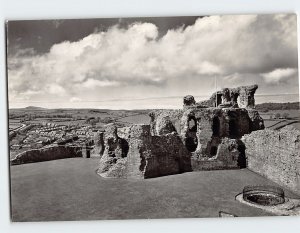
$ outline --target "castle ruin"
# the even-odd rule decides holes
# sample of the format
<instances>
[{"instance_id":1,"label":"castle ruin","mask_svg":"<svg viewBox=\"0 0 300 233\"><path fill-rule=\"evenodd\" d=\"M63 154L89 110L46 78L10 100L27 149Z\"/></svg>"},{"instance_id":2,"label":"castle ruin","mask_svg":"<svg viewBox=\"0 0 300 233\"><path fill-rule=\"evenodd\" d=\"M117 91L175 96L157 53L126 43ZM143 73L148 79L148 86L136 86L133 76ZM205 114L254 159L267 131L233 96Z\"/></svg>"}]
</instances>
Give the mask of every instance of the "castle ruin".
<instances>
[{"instance_id":1,"label":"castle ruin","mask_svg":"<svg viewBox=\"0 0 300 233\"><path fill-rule=\"evenodd\" d=\"M215 92L210 99L204 101L196 102L193 96L189 95L183 98L183 109L179 110L154 110L149 114L151 119L150 124L133 125L125 129L121 138L118 134L117 127L112 124L107 127L104 133L100 133L96 137L97 144L95 149L101 157L98 172L102 177L136 178L152 178L166 175L177 174L191 171L225 169L234 169L243 168L247 166L245 154L245 146L241 139L243 135L251 133L253 131L264 129L264 125L263 120L255 109L255 100L254 95L258 85L244 86L236 88L225 88L220 91Z\"/></svg>"}]
</instances>

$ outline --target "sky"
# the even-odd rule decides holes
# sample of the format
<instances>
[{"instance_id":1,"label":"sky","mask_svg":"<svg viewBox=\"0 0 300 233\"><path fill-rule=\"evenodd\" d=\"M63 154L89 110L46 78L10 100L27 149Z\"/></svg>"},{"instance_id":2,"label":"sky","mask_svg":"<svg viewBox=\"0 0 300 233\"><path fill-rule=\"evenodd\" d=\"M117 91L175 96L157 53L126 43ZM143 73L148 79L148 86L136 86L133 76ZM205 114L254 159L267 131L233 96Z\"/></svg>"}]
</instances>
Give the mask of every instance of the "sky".
<instances>
[{"instance_id":1,"label":"sky","mask_svg":"<svg viewBox=\"0 0 300 233\"><path fill-rule=\"evenodd\" d=\"M297 42L297 19L295 14L278 15L238 15L179 17L134 18L92 19L9 21L7 25L7 67L9 108L36 106L52 108L101 108L122 109L171 108L182 105L181 97L190 94L202 99L212 94L215 90L215 79L219 88L259 84L258 95L269 95L282 96L299 93ZM292 95L297 97L291 100L297 101L298 95Z\"/></svg>"}]
</instances>

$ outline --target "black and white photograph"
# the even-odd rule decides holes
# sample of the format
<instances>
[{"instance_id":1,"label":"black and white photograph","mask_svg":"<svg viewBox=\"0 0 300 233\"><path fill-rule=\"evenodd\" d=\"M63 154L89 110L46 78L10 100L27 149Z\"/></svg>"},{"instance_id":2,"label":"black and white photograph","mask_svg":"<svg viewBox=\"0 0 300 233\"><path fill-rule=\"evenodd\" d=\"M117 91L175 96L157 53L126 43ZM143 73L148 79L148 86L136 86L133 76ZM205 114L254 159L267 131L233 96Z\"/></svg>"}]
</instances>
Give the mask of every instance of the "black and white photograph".
<instances>
[{"instance_id":1,"label":"black and white photograph","mask_svg":"<svg viewBox=\"0 0 300 233\"><path fill-rule=\"evenodd\" d=\"M12 222L30 222L147 219L288 216L300 215L300 135L297 15L293 13L275 14L235 14L187 16L100 18L24 20L7 20L6 25L6 46L9 165L10 176L10 213Z\"/></svg>"}]
</instances>

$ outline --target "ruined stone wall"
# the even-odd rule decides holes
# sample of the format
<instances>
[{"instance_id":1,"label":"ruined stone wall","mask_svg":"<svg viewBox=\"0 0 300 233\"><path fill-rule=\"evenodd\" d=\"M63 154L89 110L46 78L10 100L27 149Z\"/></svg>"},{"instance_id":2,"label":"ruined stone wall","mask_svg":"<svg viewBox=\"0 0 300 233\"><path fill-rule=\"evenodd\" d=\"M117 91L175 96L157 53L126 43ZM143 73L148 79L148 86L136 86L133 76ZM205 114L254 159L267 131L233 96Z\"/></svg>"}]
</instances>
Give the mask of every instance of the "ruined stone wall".
<instances>
[{"instance_id":1,"label":"ruined stone wall","mask_svg":"<svg viewBox=\"0 0 300 233\"><path fill-rule=\"evenodd\" d=\"M192 169L193 171L208 170L232 169L245 168L246 166L246 162L243 145L240 140L234 139L223 138L218 145L216 155L211 157L199 157L195 153L191 159Z\"/></svg>"},{"instance_id":2,"label":"ruined stone wall","mask_svg":"<svg viewBox=\"0 0 300 233\"><path fill-rule=\"evenodd\" d=\"M187 106L194 105L212 107L216 107L220 105L223 106L230 106L242 108L250 108L250 109L255 107L255 100L254 96L256 91L258 87L258 85L254 84L256 85L246 86L242 86L234 88L223 88L223 89L212 94L212 96L207 100L202 101L195 103L194 104L195 101L187 101L189 102L184 101L184 105ZM193 99L193 97L191 96L187 96L189 100Z\"/></svg>"},{"instance_id":3,"label":"ruined stone wall","mask_svg":"<svg viewBox=\"0 0 300 233\"><path fill-rule=\"evenodd\" d=\"M300 131L295 129L288 125L279 131L271 130L267 129L262 131L257 131L243 137L243 141L245 145L248 168L289 189L299 194L300 194Z\"/></svg>"},{"instance_id":4,"label":"ruined stone wall","mask_svg":"<svg viewBox=\"0 0 300 233\"><path fill-rule=\"evenodd\" d=\"M180 134L181 128L181 124L180 126L182 116L183 114L183 110L155 110L151 112L150 111L149 115L151 119L150 123L151 129L151 135L160 135L166 133L163 131L167 130L169 132L175 131ZM167 123L169 128L164 127ZM169 121L167 122L162 122L164 121Z\"/></svg>"},{"instance_id":5,"label":"ruined stone wall","mask_svg":"<svg viewBox=\"0 0 300 233\"><path fill-rule=\"evenodd\" d=\"M107 127L103 136L103 139L105 147L102 157L101 156L99 167L97 171L98 174L104 177L126 177L126 167L128 148L128 142L124 139L119 137L117 133L117 127L113 124L107 125Z\"/></svg>"},{"instance_id":6,"label":"ruined stone wall","mask_svg":"<svg viewBox=\"0 0 300 233\"><path fill-rule=\"evenodd\" d=\"M121 138L110 128L104 133L105 149L103 156L101 157L98 172L102 177L121 178L150 178L180 173L188 171L191 171L191 161L190 163L191 154L186 149L179 136L176 132L170 133L165 132L165 134L158 136L151 136L151 129L150 125L134 125L130 127L129 134L126 140L128 144L128 149L127 153L123 153L124 148L120 141L125 140Z\"/></svg>"},{"instance_id":7,"label":"ruined stone wall","mask_svg":"<svg viewBox=\"0 0 300 233\"><path fill-rule=\"evenodd\" d=\"M184 105L182 110L158 110L152 111L149 115L151 119L150 125L134 125L128 128L118 129L114 126L109 126L106 130L103 137L105 148L103 155L101 158L98 173L105 177L115 177L148 178L181 173L186 171L241 168L246 166L244 149L244 145L240 140L242 136L256 130L264 129L263 120L259 115L257 111L253 109L255 103L254 98L254 94L257 88L257 85L234 88L225 88L213 94L208 101L200 103L196 103L194 97L190 95L184 97L183 102ZM239 95L242 98L241 103L246 108L239 108L237 104Z\"/></svg>"},{"instance_id":8,"label":"ruined stone wall","mask_svg":"<svg viewBox=\"0 0 300 233\"><path fill-rule=\"evenodd\" d=\"M152 136L150 132L150 125L134 125L131 129L129 144L129 150L127 160L127 177L136 178L150 178L174 174L178 174L187 171L191 171L190 154L183 145L180 138L177 133L169 133L159 136Z\"/></svg>"},{"instance_id":9,"label":"ruined stone wall","mask_svg":"<svg viewBox=\"0 0 300 233\"><path fill-rule=\"evenodd\" d=\"M151 146L151 142L150 125L133 125L130 131L130 135L129 148L127 160L129 166L127 166L127 177L136 178L143 178L146 171L146 164L149 170L155 170L153 163L147 164L151 160L153 156L150 146Z\"/></svg>"},{"instance_id":10,"label":"ruined stone wall","mask_svg":"<svg viewBox=\"0 0 300 233\"><path fill-rule=\"evenodd\" d=\"M19 154L12 160L11 161L11 165L16 165L28 163L40 162L54 160L67 158L78 157L82 157L82 152L81 148L76 147L60 146L52 146L54 147L50 147L32 150L26 151Z\"/></svg>"},{"instance_id":11,"label":"ruined stone wall","mask_svg":"<svg viewBox=\"0 0 300 233\"><path fill-rule=\"evenodd\" d=\"M244 135L249 133L253 130L259 130L264 128L263 124L263 120L259 115L257 111L253 109L237 108L230 107L228 108L218 108L214 107L206 108L199 108L196 105L186 106L183 112L178 113L171 110L161 110L157 113L153 111L151 121L152 131L154 135L160 136L166 133L178 132L181 140L180 144L188 150L191 155L191 162L193 170L203 170L226 169L245 167L244 149L239 139ZM174 121L179 126L175 129L171 127ZM171 115L173 116L171 121L169 117ZM229 99L229 93L226 98ZM249 110L251 113L249 116Z\"/></svg>"},{"instance_id":12,"label":"ruined stone wall","mask_svg":"<svg viewBox=\"0 0 300 233\"><path fill-rule=\"evenodd\" d=\"M212 145L218 146L221 138L226 138L240 139L244 134L248 134L253 130L263 129L263 120L255 110L251 110L254 117L249 117L249 113L246 109L236 108L190 108L184 112L181 121L181 133L182 141L185 143L191 135L190 131L193 131L189 127L189 121L193 118L196 122L196 126L194 131L196 131L197 147L195 153L199 155L199 157L209 157ZM256 127L252 126L256 124ZM258 123L262 122L262 124Z\"/></svg>"}]
</instances>

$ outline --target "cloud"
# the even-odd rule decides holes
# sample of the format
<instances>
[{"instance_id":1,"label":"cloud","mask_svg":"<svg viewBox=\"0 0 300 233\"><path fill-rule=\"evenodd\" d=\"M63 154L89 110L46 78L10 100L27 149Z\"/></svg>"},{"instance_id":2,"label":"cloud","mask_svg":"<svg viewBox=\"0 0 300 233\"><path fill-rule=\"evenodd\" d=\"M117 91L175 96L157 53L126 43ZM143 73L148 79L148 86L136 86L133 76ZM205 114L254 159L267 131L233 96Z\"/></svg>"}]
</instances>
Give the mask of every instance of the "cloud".
<instances>
[{"instance_id":1,"label":"cloud","mask_svg":"<svg viewBox=\"0 0 300 233\"><path fill-rule=\"evenodd\" d=\"M72 97L72 99L71 97L69 101L72 103L79 102L83 101L81 100L83 99L76 97Z\"/></svg>"},{"instance_id":2,"label":"cloud","mask_svg":"<svg viewBox=\"0 0 300 233\"><path fill-rule=\"evenodd\" d=\"M53 83L48 85L47 84L47 88L50 94L56 95L63 96L67 93L66 92L65 88L62 87L55 83Z\"/></svg>"},{"instance_id":3,"label":"cloud","mask_svg":"<svg viewBox=\"0 0 300 233\"><path fill-rule=\"evenodd\" d=\"M121 96L126 97L134 97L141 96L146 97L176 95L184 95L188 93L200 93L207 94L212 91L207 88L214 83L212 78L216 75L224 80L226 86L234 86L240 84L258 82L263 90L268 88L267 84L281 82L290 76L294 77L297 72L297 34L296 15L226 15L224 16L213 16L198 18L193 25L168 30L166 35L158 36L158 27L152 23L142 22L136 22L125 28L115 25L104 31L97 31L75 42L66 41L53 45L48 53L42 54L36 54L33 49L20 50L8 58L8 75L9 99L12 103L18 99L38 99L43 101L79 98L83 100L94 99L113 99Z\"/></svg>"},{"instance_id":4,"label":"cloud","mask_svg":"<svg viewBox=\"0 0 300 233\"><path fill-rule=\"evenodd\" d=\"M292 68L287 68L283 69L279 68L267 73L262 74L262 75L264 79L267 83L275 83L284 82L289 78L293 77L297 72L297 70Z\"/></svg>"},{"instance_id":5,"label":"cloud","mask_svg":"<svg viewBox=\"0 0 300 233\"><path fill-rule=\"evenodd\" d=\"M120 83L115 81L99 80L91 79L90 79L86 80L86 81L82 83L82 86L86 88L92 88L90 89L94 88L103 87L118 86Z\"/></svg>"}]
</instances>

